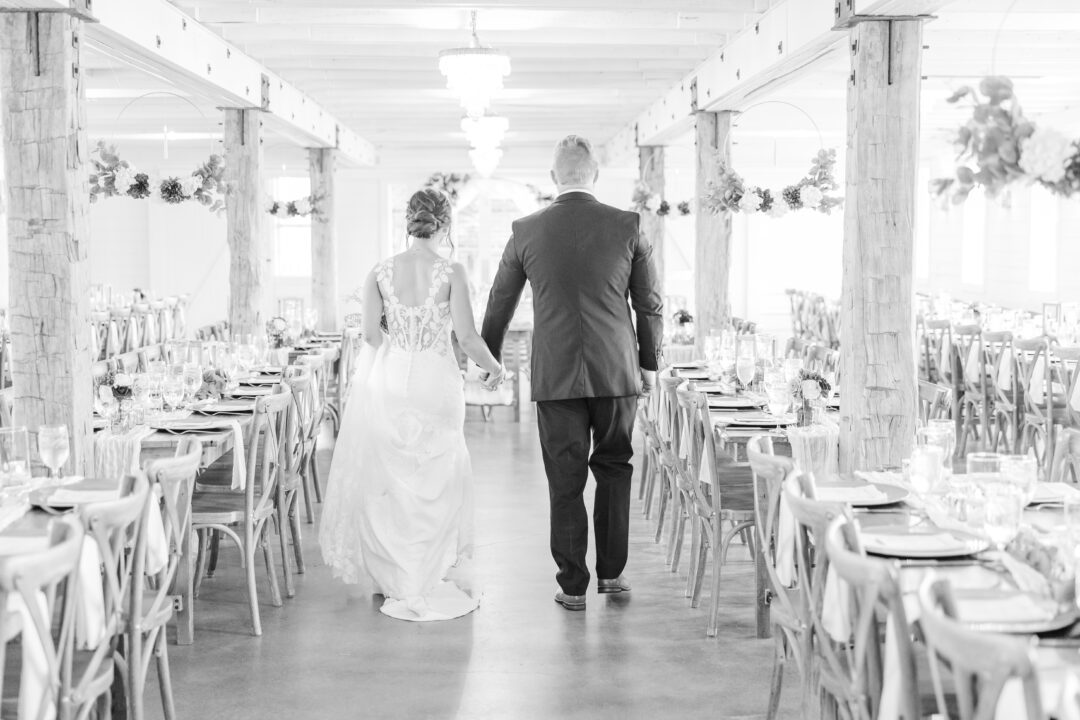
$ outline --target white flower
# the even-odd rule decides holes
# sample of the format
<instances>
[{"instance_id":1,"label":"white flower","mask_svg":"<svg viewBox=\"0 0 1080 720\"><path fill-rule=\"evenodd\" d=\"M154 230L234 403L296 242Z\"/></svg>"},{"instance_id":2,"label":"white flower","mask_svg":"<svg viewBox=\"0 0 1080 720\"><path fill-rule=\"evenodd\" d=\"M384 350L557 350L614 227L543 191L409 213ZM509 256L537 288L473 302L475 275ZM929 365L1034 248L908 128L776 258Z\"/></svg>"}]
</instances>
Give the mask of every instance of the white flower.
<instances>
[{"instance_id":1,"label":"white flower","mask_svg":"<svg viewBox=\"0 0 1080 720\"><path fill-rule=\"evenodd\" d=\"M114 182L117 193L126 194L132 185L136 184L136 170L131 167L120 166L115 170L114 177Z\"/></svg>"},{"instance_id":2,"label":"white flower","mask_svg":"<svg viewBox=\"0 0 1080 720\"><path fill-rule=\"evenodd\" d=\"M751 190L743 194L738 203L739 210L749 213L753 213L759 210L763 200L761 196L756 192Z\"/></svg>"},{"instance_id":3,"label":"white flower","mask_svg":"<svg viewBox=\"0 0 1080 720\"><path fill-rule=\"evenodd\" d=\"M815 400L821 398L821 388L819 384L816 380L809 379L802 381L801 386L803 399L808 400Z\"/></svg>"},{"instance_id":4,"label":"white flower","mask_svg":"<svg viewBox=\"0 0 1080 720\"><path fill-rule=\"evenodd\" d=\"M183 194L188 197L193 197L196 191L202 187L202 178L193 175L186 178L181 181L181 186Z\"/></svg>"},{"instance_id":5,"label":"white flower","mask_svg":"<svg viewBox=\"0 0 1080 720\"><path fill-rule=\"evenodd\" d=\"M119 387L129 387L132 385L133 381L129 375L121 373L117 373L114 378L114 386Z\"/></svg>"},{"instance_id":6,"label":"white flower","mask_svg":"<svg viewBox=\"0 0 1080 720\"><path fill-rule=\"evenodd\" d=\"M823 198L823 194L821 190L815 186L808 185L801 188L799 196L804 206L813 209L819 206Z\"/></svg>"},{"instance_id":7,"label":"white flower","mask_svg":"<svg viewBox=\"0 0 1080 720\"><path fill-rule=\"evenodd\" d=\"M100 400L104 402L107 402L112 399L113 395L111 387L105 384L98 385L97 395Z\"/></svg>"},{"instance_id":8,"label":"white flower","mask_svg":"<svg viewBox=\"0 0 1080 720\"><path fill-rule=\"evenodd\" d=\"M645 199L644 208L650 212L655 212L659 207L661 200L659 195L655 194L651 194Z\"/></svg>"},{"instance_id":9,"label":"white flower","mask_svg":"<svg viewBox=\"0 0 1080 720\"><path fill-rule=\"evenodd\" d=\"M767 214L771 217L776 218L784 217L791 209L783 198L775 198L771 207Z\"/></svg>"},{"instance_id":10,"label":"white flower","mask_svg":"<svg viewBox=\"0 0 1080 720\"><path fill-rule=\"evenodd\" d=\"M1068 139L1056 130L1048 128L1036 128L1032 135L1021 141L1021 154L1018 165L1028 174L1050 183L1056 183L1064 177L1067 160L1072 156L1072 148Z\"/></svg>"},{"instance_id":11,"label":"white flower","mask_svg":"<svg viewBox=\"0 0 1080 720\"><path fill-rule=\"evenodd\" d=\"M295 201L295 207L298 215L305 216L311 213L312 209L310 201L306 198Z\"/></svg>"}]
</instances>

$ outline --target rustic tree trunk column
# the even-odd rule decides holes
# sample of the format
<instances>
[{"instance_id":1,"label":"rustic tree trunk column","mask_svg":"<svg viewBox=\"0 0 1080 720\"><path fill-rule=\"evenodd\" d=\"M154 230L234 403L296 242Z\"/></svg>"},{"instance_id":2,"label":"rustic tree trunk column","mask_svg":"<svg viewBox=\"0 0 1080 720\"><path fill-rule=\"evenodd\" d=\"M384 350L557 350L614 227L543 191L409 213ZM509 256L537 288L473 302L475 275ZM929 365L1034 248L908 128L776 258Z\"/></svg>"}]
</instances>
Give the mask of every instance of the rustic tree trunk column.
<instances>
[{"instance_id":1,"label":"rustic tree trunk column","mask_svg":"<svg viewBox=\"0 0 1080 720\"><path fill-rule=\"evenodd\" d=\"M228 318L233 336L240 338L247 334L260 335L265 332L263 315L263 276L264 268L261 201L262 195L261 176L262 160L260 112L256 110L226 108L225 113L224 135L226 174L229 189L226 205L227 234L230 251L230 288Z\"/></svg>"},{"instance_id":2,"label":"rustic tree trunk column","mask_svg":"<svg viewBox=\"0 0 1080 720\"><path fill-rule=\"evenodd\" d=\"M705 337L726 327L730 317L729 304L729 285L732 227L731 213L725 212L715 215L705 210L695 213L696 229L695 275L695 329L697 350L703 353ZM731 112L718 112L696 112L696 198L705 196L709 183L719 180L719 162L730 163L730 146Z\"/></svg>"},{"instance_id":3,"label":"rustic tree trunk column","mask_svg":"<svg viewBox=\"0 0 1080 720\"><path fill-rule=\"evenodd\" d=\"M842 471L900 466L912 447L917 405L913 296L914 195L917 179L921 68L922 21L914 19L860 21L851 28L852 73L848 85L848 126L841 324L841 414L840 455Z\"/></svg>"},{"instance_id":4,"label":"rustic tree trunk column","mask_svg":"<svg viewBox=\"0 0 1080 720\"><path fill-rule=\"evenodd\" d=\"M89 231L88 213L89 195L83 78L81 65L80 20L63 13L0 13L0 94L3 100L4 152L9 204L7 210L9 241L10 293L9 297L15 425L25 425L31 432L31 456L35 455L37 428L42 425L65 425L69 428L71 452L66 470L85 474L92 468L89 449L92 391L88 306L89 284L87 254Z\"/></svg>"},{"instance_id":5,"label":"rustic tree trunk column","mask_svg":"<svg viewBox=\"0 0 1080 720\"><path fill-rule=\"evenodd\" d=\"M311 194L318 199L319 214L312 214L311 229L312 276L312 305L318 313L319 329L333 332L341 322L338 315L337 244L335 229L335 215L334 180L337 152L334 148L313 148L308 150Z\"/></svg>"},{"instance_id":6,"label":"rustic tree trunk column","mask_svg":"<svg viewBox=\"0 0 1080 720\"><path fill-rule=\"evenodd\" d=\"M648 187L650 192L663 197L665 190L665 148L661 146L641 146L639 150L639 180ZM665 218L654 213L646 211L641 213L640 229L642 236L648 240L653 249L653 256L662 291L665 287L665 249L664 244Z\"/></svg>"}]
</instances>

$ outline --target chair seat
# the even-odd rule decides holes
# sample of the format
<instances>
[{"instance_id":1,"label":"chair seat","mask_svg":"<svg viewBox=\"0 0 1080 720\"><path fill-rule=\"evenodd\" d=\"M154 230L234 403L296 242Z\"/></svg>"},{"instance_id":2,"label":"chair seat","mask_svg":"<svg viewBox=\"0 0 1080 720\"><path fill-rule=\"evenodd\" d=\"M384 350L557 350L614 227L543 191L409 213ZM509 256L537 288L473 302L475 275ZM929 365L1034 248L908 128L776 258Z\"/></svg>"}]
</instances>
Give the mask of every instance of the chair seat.
<instances>
[{"instance_id":1,"label":"chair seat","mask_svg":"<svg viewBox=\"0 0 1080 720\"><path fill-rule=\"evenodd\" d=\"M196 492L192 498L192 520L194 524L213 523L229 524L242 522L246 512L244 494L229 492Z\"/></svg>"},{"instance_id":2,"label":"chair seat","mask_svg":"<svg viewBox=\"0 0 1080 720\"><path fill-rule=\"evenodd\" d=\"M153 612L153 604L157 598L157 591L146 589L142 595L142 602L143 618L141 625L143 631L147 631L153 628L166 625L172 618L174 614L172 602L165 602L159 610ZM124 605L126 613L130 616L130 595Z\"/></svg>"}]
</instances>

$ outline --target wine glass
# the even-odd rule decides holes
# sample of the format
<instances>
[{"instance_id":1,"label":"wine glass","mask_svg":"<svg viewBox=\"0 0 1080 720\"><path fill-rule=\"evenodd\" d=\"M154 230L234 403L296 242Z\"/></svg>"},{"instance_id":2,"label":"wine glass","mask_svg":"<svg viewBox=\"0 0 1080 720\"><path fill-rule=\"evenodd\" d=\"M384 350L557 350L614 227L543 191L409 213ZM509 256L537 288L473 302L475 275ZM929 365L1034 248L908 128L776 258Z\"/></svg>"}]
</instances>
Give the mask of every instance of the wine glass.
<instances>
[{"instance_id":1,"label":"wine glass","mask_svg":"<svg viewBox=\"0 0 1080 720\"><path fill-rule=\"evenodd\" d=\"M184 399L185 387L182 379L174 376L170 376L163 382L162 389L162 398L170 410L177 410Z\"/></svg>"},{"instance_id":2,"label":"wine glass","mask_svg":"<svg viewBox=\"0 0 1080 720\"><path fill-rule=\"evenodd\" d=\"M934 492L940 487L944 475L942 459L944 453L943 448L937 445L920 445L913 449L908 468L910 482L914 491L921 497L925 497Z\"/></svg>"},{"instance_id":3,"label":"wine glass","mask_svg":"<svg viewBox=\"0 0 1080 720\"><path fill-rule=\"evenodd\" d=\"M955 439L952 424L945 426L936 425L916 429L916 445L920 447L938 447L941 451L941 459L942 467L948 471L951 467L952 452L955 446Z\"/></svg>"},{"instance_id":4,"label":"wine glass","mask_svg":"<svg viewBox=\"0 0 1080 720\"><path fill-rule=\"evenodd\" d=\"M803 369L803 362L801 358L789 358L784 360L783 364L783 368L785 379L789 384L799 376L799 372Z\"/></svg>"},{"instance_id":5,"label":"wine glass","mask_svg":"<svg viewBox=\"0 0 1080 720\"><path fill-rule=\"evenodd\" d=\"M944 418L939 419L930 419L927 424L927 428L931 429L944 436L945 448L945 456L942 460L947 468L951 468L952 462L956 447L956 432L955 423L952 419Z\"/></svg>"},{"instance_id":6,"label":"wine glass","mask_svg":"<svg viewBox=\"0 0 1080 720\"><path fill-rule=\"evenodd\" d=\"M27 428L23 427L0 428L0 486L7 487L18 487L28 484L30 480L29 444Z\"/></svg>"},{"instance_id":7,"label":"wine glass","mask_svg":"<svg viewBox=\"0 0 1080 720\"><path fill-rule=\"evenodd\" d=\"M1026 455L1004 455L1001 460L1001 472L1006 481L1018 488L1024 500L1024 505L1029 504L1034 498L1038 480L1038 470L1036 458Z\"/></svg>"},{"instance_id":8,"label":"wine glass","mask_svg":"<svg viewBox=\"0 0 1080 720\"><path fill-rule=\"evenodd\" d=\"M999 474L1001 471L1001 463L1002 455L997 453L979 452L969 454L966 459L966 470L968 474Z\"/></svg>"},{"instance_id":9,"label":"wine glass","mask_svg":"<svg viewBox=\"0 0 1080 720\"><path fill-rule=\"evenodd\" d=\"M769 371L764 378L765 389L768 400L769 413L775 416L785 415L790 407L791 401L790 386L785 380L782 372L778 374L774 371Z\"/></svg>"},{"instance_id":10,"label":"wine glass","mask_svg":"<svg viewBox=\"0 0 1080 720\"><path fill-rule=\"evenodd\" d=\"M186 363L183 367L182 380L186 398L193 401L197 392L199 391L203 383L203 369L198 363Z\"/></svg>"},{"instance_id":11,"label":"wine glass","mask_svg":"<svg viewBox=\"0 0 1080 720\"><path fill-rule=\"evenodd\" d=\"M38 432L38 450L41 462L49 468L51 477L56 480L60 479L60 470L67 461L70 451L68 430L65 424L56 426L40 426Z\"/></svg>"},{"instance_id":12,"label":"wine glass","mask_svg":"<svg viewBox=\"0 0 1080 720\"><path fill-rule=\"evenodd\" d=\"M993 483L986 488L983 528L988 538L999 551L1015 538L1019 531L1024 504L1023 495L1019 488L1009 483Z\"/></svg>"}]
</instances>

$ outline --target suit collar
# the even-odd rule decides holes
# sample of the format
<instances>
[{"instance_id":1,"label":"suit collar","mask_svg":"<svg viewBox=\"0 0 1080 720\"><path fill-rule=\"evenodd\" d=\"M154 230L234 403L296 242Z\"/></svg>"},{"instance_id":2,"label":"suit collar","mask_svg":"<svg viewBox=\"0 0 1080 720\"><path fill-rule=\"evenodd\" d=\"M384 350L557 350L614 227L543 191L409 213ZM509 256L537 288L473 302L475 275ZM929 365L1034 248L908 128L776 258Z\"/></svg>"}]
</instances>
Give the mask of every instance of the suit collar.
<instances>
[{"instance_id":1,"label":"suit collar","mask_svg":"<svg viewBox=\"0 0 1080 720\"><path fill-rule=\"evenodd\" d=\"M586 190L569 190L562 193L555 199L554 204L590 202L596 202L595 196L590 192Z\"/></svg>"}]
</instances>

